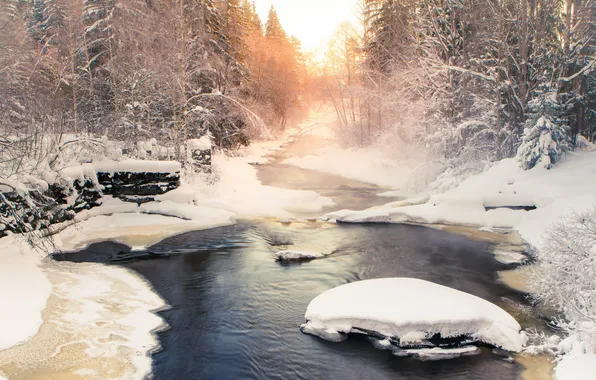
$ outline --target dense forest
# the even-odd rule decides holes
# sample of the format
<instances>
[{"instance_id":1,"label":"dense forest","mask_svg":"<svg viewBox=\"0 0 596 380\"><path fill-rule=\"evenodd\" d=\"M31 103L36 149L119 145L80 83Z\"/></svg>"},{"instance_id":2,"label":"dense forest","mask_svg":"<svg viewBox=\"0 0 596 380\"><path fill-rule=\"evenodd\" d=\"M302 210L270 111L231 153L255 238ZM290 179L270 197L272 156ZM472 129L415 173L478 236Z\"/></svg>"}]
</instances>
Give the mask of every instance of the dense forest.
<instances>
[{"instance_id":1,"label":"dense forest","mask_svg":"<svg viewBox=\"0 0 596 380\"><path fill-rule=\"evenodd\" d=\"M596 72L595 63L596 3L583 0L516 0L364 0L362 7L362 30L344 24L331 43L328 56L330 63L324 67L330 95L351 144L368 145L391 133L403 144L416 142L449 159L457 159L460 164L469 161L497 160L519 154L523 166L528 169L542 160L548 168L568 149L596 138Z\"/></svg>"},{"instance_id":2,"label":"dense forest","mask_svg":"<svg viewBox=\"0 0 596 380\"><path fill-rule=\"evenodd\" d=\"M313 99L330 102L337 111L340 137L350 146L385 144L420 147L459 168L518 155L524 168L531 168L541 162L548 168L566 151L596 138L595 2L583 0L522 0L518 1L464 0L364 0L361 5L361 25L343 24L329 43L325 59L315 71L296 38L286 35L274 7L263 24L253 3L246 0L1 0L0 25L0 136L3 176L8 177L41 163L55 164L57 152L84 141L88 149L106 149L97 139L117 141L123 153L144 159L142 145L150 141L152 158L184 160L184 141L208 134L215 145L228 151L284 129L288 122L305 111Z\"/></svg>"},{"instance_id":3,"label":"dense forest","mask_svg":"<svg viewBox=\"0 0 596 380\"><path fill-rule=\"evenodd\" d=\"M181 157L182 142L209 133L214 144L225 149L233 149L262 134L281 129L301 106L305 66L299 42L286 34L273 7L264 26L248 0L136 0L127 1L105 0L2 0L0 18L0 130L4 175L9 176L24 169L24 157L37 156L35 162L44 161L44 156L75 142L62 136L76 134L76 141L92 145L99 137L121 143L122 150L134 155L143 141L153 140L161 149L160 159Z\"/></svg>"}]
</instances>

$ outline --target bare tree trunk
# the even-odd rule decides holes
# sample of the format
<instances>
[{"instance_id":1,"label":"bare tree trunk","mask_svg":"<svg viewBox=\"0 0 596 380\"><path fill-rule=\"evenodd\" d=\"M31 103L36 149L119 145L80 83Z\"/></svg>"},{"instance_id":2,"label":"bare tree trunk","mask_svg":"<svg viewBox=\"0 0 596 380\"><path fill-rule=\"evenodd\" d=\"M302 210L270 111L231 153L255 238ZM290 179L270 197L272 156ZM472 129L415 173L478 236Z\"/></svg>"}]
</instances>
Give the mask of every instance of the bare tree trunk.
<instances>
[{"instance_id":1,"label":"bare tree trunk","mask_svg":"<svg viewBox=\"0 0 596 380\"><path fill-rule=\"evenodd\" d=\"M529 57L528 50L529 35L528 30L528 0L521 0L521 16L522 20L521 41L521 61L520 80L520 99L522 107L522 121L524 118L525 109L527 98L527 79L528 61Z\"/></svg>"},{"instance_id":2,"label":"bare tree trunk","mask_svg":"<svg viewBox=\"0 0 596 380\"><path fill-rule=\"evenodd\" d=\"M502 73L501 71L503 59L503 42L505 34L504 30L502 10L501 7L501 1L499 0L497 2L497 6L498 32L499 36L497 56L497 67L495 79L496 102L495 103L496 131L500 131L502 127L501 112L502 101L501 94L501 77Z\"/></svg>"}]
</instances>

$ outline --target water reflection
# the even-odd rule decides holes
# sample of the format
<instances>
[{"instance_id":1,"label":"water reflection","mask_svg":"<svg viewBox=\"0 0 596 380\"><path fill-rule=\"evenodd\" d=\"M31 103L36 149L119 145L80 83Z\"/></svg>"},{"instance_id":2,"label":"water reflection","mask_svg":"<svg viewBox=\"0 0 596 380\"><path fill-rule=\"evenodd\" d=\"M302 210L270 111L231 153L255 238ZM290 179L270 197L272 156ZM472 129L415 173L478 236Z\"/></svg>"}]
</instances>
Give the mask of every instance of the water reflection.
<instances>
[{"instance_id":1,"label":"water reflection","mask_svg":"<svg viewBox=\"0 0 596 380\"><path fill-rule=\"evenodd\" d=\"M437 362L421 362L414 359L393 357L389 352L375 349L365 337L353 337L342 343L330 343L301 333L299 329L308 303L321 292L344 283L363 279L400 276L421 278L471 293L507 308L526 304L524 296L498 283L496 273L507 266L496 262L487 245L434 229L404 225L334 225L315 223L268 223L242 222L235 226L189 233L167 239L151 247L150 251L170 254L170 256L121 264L138 272L146 278L173 308L162 313L171 329L159 335L164 351L155 355L154 368L157 379L386 379L484 379L488 377L513 380L520 371L520 367L484 349L481 355ZM334 254L322 259L287 265L276 262L272 253L288 247L294 250L332 250ZM101 260L100 250L106 257L122 247L104 243L80 253L62 255L61 259L82 258ZM525 328L535 322L529 319L520 321Z\"/></svg>"}]
</instances>

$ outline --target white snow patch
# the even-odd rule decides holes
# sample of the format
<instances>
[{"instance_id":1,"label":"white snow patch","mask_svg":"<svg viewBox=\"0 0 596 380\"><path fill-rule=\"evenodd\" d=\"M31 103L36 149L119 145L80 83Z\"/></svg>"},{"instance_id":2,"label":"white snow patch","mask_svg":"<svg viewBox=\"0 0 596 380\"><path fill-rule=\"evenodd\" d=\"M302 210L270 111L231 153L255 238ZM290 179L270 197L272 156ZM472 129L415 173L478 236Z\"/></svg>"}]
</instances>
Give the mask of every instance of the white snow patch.
<instances>
[{"instance_id":1,"label":"white snow patch","mask_svg":"<svg viewBox=\"0 0 596 380\"><path fill-rule=\"evenodd\" d=\"M265 186L257 179L257 170L248 163L263 160L262 156L256 157L252 153L242 157L228 157L218 154L213 157L213 168L219 175L219 179L216 184L206 186L200 183L191 185L198 191L194 203L210 207L227 209L241 216L262 216L284 218L289 218L298 213L318 214L326 207L332 206L334 203L330 198L324 197L314 191L296 190Z\"/></svg>"},{"instance_id":2,"label":"white snow patch","mask_svg":"<svg viewBox=\"0 0 596 380\"><path fill-rule=\"evenodd\" d=\"M23 342L37 333L42 323L42 312L46 305L48 297L51 293L51 284L39 266L41 262L42 255L30 249L26 242L17 240L17 236L11 235L0 239L0 297L2 308L0 315L0 351Z\"/></svg>"},{"instance_id":3,"label":"white snow patch","mask_svg":"<svg viewBox=\"0 0 596 380\"><path fill-rule=\"evenodd\" d=\"M572 333L571 335L559 342L556 340L550 340L545 345L548 349L552 349L560 355L556 364L554 378L557 380L584 380L593 379L596 372L596 356L592 342L588 340L582 341L579 335Z\"/></svg>"},{"instance_id":4,"label":"white snow patch","mask_svg":"<svg viewBox=\"0 0 596 380\"><path fill-rule=\"evenodd\" d=\"M555 369L555 380L593 380L596 373L596 353L576 354L571 353L563 356L562 358L558 363Z\"/></svg>"},{"instance_id":5,"label":"white snow patch","mask_svg":"<svg viewBox=\"0 0 596 380\"><path fill-rule=\"evenodd\" d=\"M147 203L138 207L134 204L129 204L135 207L130 212L122 214L99 215L103 206L89 211L95 211L95 217L85 220L61 232L57 238L61 240L61 248L67 250L80 249L93 242L112 240L121 242L139 249L143 249L167 237L191 231L212 228L234 224L232 213L225 210L178 204L169 201L158 203ZM109 207L106 211L112 211L114 207ZM167 214L175 217L170 217L158 214ZM147 215L151 213L156 215Z\"/></svg>"},{"instance_id":6,"label":"white snow patch","mask_svg":"<svg viewBox=\"0 0 596 380\"><path fill-rule=\"evenodd\" d=\"M181 204L193 204L195 197L195 192L189 185L183 185L175 189L160 195L156 195L154 198L159 201L172 201Z\"/></svg>"},{"instance_id":7,"label":"white snow patch","mask_svg":"<svg viewBox=\"0 0 596 380\"><path fill-rule=\"evenodd\" d=\"M418 358L419 360L426 361L442 360L455 358L463 356L468 356L475 355L480 353L480 349L475 346L462 346L464 347L450 348L440 348L440 347L416 349L411 349L396 351L395 350L394 355L399 356L412 356Z\"/></svg>"},{"instance_id":8,"label":"white snow patch","mask_svg":"<svg viewBox=\"0 0 596 380\"><path fill-rule=\"evenodd\" d=\"M72 372L76 375L83 376L83 377L87 376L91 376L96 374L96 371L92 369L87 368L83 368Z\"/></svg>"},{"instance_id":9,"label":"white snow patch","mask_svg":"<svg viewBox=\"0 0 596 380\"><path fill-rule=\"evenodd\" d=\"M280 251L275 253L276 260L281 261L302 260L306 260L319 258L327 256L328 254L321 252L307 252L301 251L286 250Z\"/></svg>"},{"instance_id":10,"label":"white snow patch","mask_svg":"<svg viewBox=\"0 0 596 380\"><path fill-rule=\"evenodd\" d=\"M211 139L206 135L198 139L191 139L186 141L187 146L191 151L196 150L207 150L212 148Z\"/></svg>"},{"instance_id":11,"label":"white snow patch","mask_svg":"<svg viewBox=\"0 0 596 380\"><path fill-rule=\"evenodd\" d=\"M381 197L385 197L389 198L394 197L399 197L404 195L404 192L401 190L389 190L391 191L387 191L376 194L377 196Z\"/></svg>"},{"instance_id":12,"label":"white snow patch","mask_svg":"<svg viewBox=\"0 0 596 380\"><path fill-rule=\"evenodd\" d=\"M411 331L400 337L400 345L419 344L423 343L425 339L426 341L427 336L426 332L416 331Z\"/></svg>"},{"instance_id":13,"label":"white snow patch","mask_svg":"<svg viewBox=\"0 0 596 380\"><path fill-rule=\"evenodd\" d=\"M423 332L427 338L439 333L443 338L464 336L511 351L520 352L523 344L523 337L520 333L520 326L514 318L498 306L475 296L453 289L426 281L412 278L385 278L355 282L339 286L323 293L311 301L305 315L306 322L302 327L303 332L313 334L332 341L339 341L345 339L345 334L352 332L372 331L386 337L415 337L419 339Z\"/></svg>"},{"instance_id":14,"label":"white snow patch","mask_svg":"<svg viewBox=\"0 0 596 380\"><path fill-rule=\"evenodd\" d=\"M500 249L496 248L493 252L495 256L498 261L504 264L518 264L523 263L528 260L527 256L526 256L519 252L512 251Z\"/></svg>"},{"instance_id":15,"label":"white snow patch","mask_svg":"<svg viewBox=\"0 0 596 380\"><path fill-rule=\"evenodd\" d=\"M181 164L176 161L159 161L137 160L127 160L121 161L103 160L105 161L94 162L91 164L96 172L114 173L117 172L144 172L167 173L176 173L181 171Z\"/></svg>"},{"instance_id":16,"label":"white snow patch","mask_svg":"<svg viewBox=\"0 0 596 380\"><path fill-rule=\"evenodd\" d=\"M327 147L317 154L300 157L292 157L283 161L282 163L306 169L333 174L360 181L390 188L400 188L404 186L409 178L412 169L405 165L403 161L396 160L385 156L377 149L343 149L336 147Z\"/></svg>"},{"instance_id":17,"label":"white snow patch","mask_svg":"<svg viewBox=\"0 0 596 380\"><path fill-rule=\"evenodd\" d=\"M173 174L181 172L181 163L174 161L162 161L134 160L131 159L122 161L106 160L96 161L92 163L86 163L79 165L69 166L59 170L60 175L66 179L83 181L85 177L93 180L97 183L96 173L101 172L107 173L126 172L136 173L138 172L167 173Z\"/></svg>"}]
</instances>

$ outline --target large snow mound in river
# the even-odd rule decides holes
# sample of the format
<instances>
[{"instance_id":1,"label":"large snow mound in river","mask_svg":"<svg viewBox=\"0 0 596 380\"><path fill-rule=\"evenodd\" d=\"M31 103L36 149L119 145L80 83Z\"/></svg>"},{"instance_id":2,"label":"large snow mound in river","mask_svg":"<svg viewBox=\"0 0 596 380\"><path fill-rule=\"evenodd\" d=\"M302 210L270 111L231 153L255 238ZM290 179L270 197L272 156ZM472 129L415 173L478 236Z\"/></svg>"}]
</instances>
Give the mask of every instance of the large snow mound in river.
<instances>
[{"instance_id":1,"label":"large snow mound in river","mask_svg":"<svg viewBox=\"0 0 596 380\"><path fill-rule=\"evenodd\" d=\"M301 326L303 332L319 336L327 340L342 341L347 333L361 333L389 338L401 346L426 346L430 343L425 340L440 334L440 338L465 338L472 341L482 342L516 352L522 349L523 339L518 322L509 314L494 304L472 295L453 289L426 281L412 278L387 278L354 282L331 289L321 294L311 301L304 316L308 322Z\"/></svg>"}]
</instances>

